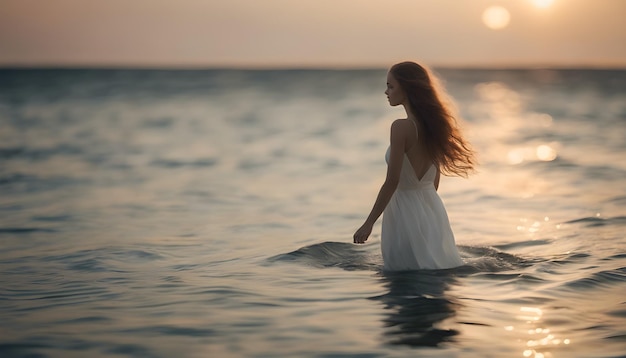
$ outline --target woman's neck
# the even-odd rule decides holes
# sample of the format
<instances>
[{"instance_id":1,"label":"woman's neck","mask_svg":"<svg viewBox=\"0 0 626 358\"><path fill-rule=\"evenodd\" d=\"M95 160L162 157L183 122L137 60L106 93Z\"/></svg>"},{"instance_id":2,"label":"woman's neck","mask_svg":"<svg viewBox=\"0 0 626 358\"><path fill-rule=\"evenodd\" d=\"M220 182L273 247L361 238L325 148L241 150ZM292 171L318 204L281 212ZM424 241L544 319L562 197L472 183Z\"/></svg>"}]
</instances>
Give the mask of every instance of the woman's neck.
<instances>
[{"instance_id":1,"label":"woman's neck","mask_svg":"<svg viewBox=\"0 0 626 358\"><path fill-rule=\"evenodd\" d=\"M413 112L408 104L404 104L404 103L402 104L404 108L407 115L407 119L409 119L413 120L418 121L418 119Z\"/></svg>"}]
</instances>

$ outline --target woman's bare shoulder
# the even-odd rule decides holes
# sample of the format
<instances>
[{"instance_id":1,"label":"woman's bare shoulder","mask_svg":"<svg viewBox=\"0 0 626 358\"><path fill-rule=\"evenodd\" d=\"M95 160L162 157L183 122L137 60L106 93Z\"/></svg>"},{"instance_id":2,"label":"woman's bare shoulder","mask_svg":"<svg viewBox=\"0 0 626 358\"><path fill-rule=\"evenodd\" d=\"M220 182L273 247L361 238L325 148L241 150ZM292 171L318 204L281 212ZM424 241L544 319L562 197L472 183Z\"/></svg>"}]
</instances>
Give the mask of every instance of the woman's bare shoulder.
<instances>
[{"instance_id":1,"label":"woman's bare shoulder","mask_svg":"<svg viewBox=\"0 0 626 358\"><path fill-rule=\"evenodd\" d=\"M396 119L391 126L390 134L392 143L396 143L404 145L406 143L411 124L407 119Z\"/></svg>"},{"instance_id":2,"label":"woman's bare shoulder","mask_svg":"<svg viewBox=\"0 0 626 358\"><path fill-rule=\"evenodd\" d=\"M415 129L408 119L395 119L391 125L391 131L394 132L398 132L403 134L406 135L407 131Z\"/></svg>"},{"instance_id":3,"label":"woman's bare shoulder","mask_svg":"<svg viewBox=\"0 0 626 358\"><path fill-rule=\"evenodd\" d=\"M392 128L399 128L404 129L409 127L407 126L411 126L411 124L408 119L397 119L393 121L391 125Z\"/></svg>"}]
</instances>

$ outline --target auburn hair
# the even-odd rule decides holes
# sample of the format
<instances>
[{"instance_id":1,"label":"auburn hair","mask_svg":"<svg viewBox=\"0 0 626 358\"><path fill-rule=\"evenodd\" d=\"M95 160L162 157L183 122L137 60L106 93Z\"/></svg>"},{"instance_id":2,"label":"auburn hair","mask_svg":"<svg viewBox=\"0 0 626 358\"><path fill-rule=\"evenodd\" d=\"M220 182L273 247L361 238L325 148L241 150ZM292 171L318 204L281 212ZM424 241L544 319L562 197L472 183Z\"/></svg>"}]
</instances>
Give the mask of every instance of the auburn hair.
<instances>
[{"instance_id":1,"label":"auburn hair","mask_svg":"<svg viewBox=\"0 0 626 358\"><path fill-rule=\"evenodd\" d=\"M463 137L458 127L457 118L452 102L448 99L445 92L439 84L436 77L430 74L426 68L414 62L402 62L391 67L390 72L402 88L409 103L411 113L416 117L419 130L418 143L426 152L428 156L444 175L466 177L475 170L476 161L474 152L469 144Z\"/></svg>"}]
</instances>

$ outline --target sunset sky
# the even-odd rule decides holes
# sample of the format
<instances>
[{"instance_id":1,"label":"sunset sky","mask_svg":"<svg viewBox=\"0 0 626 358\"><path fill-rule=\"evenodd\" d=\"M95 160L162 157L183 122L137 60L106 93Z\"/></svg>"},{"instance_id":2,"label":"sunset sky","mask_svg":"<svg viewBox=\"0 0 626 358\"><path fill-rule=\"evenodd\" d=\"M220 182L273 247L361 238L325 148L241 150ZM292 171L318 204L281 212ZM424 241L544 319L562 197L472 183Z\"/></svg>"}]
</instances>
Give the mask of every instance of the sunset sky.
<instances>
[{"instance_id":1,"label":"sunset sky","mask_svg":"<svg viewBox=\"0 0 626 358\"><path fill-rule=\"evenodd\" d=\"M358 0L121 0L0 0L0 66L48 66L273 67L376 67L407 59L422 61L432 65L473 66L593 66L626 67L626 0L396 0L380 1Z\"/></svg>"}]
</instances>

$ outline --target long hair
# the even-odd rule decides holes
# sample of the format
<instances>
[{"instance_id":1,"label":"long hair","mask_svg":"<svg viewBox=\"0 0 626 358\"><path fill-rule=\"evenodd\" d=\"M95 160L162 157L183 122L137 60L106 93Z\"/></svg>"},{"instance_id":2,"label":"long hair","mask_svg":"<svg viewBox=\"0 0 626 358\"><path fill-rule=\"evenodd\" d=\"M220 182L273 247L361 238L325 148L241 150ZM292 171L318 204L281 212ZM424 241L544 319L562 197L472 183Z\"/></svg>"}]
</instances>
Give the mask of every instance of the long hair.
<instances>
[{"instance_id":1,"label":"long hair","mask_svg":"<svg viewBox=\"0 0 626 358\"><path fill-rule=\"evenodd\" d=\"M456 114L453 106L437 82L437 78L429 74L427 69L414 62L402 62L391 67L390 72L400 85L408 99L410 112L416 117L420 131L417 142L425 149L428 156L444 175L466 177L475 170L476 161L474 152L467 141L463 137L458 127Z\"/></svg>"}]
</instances>

